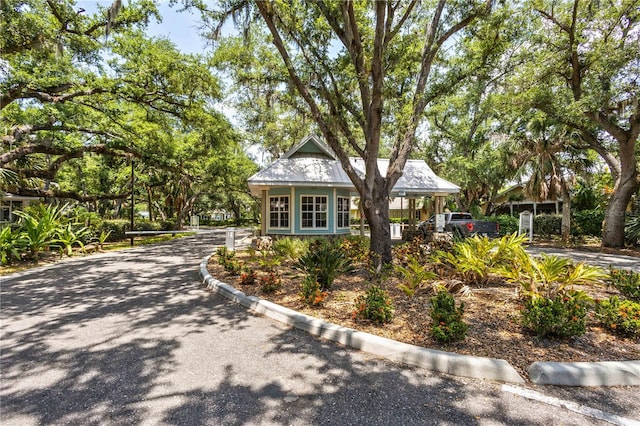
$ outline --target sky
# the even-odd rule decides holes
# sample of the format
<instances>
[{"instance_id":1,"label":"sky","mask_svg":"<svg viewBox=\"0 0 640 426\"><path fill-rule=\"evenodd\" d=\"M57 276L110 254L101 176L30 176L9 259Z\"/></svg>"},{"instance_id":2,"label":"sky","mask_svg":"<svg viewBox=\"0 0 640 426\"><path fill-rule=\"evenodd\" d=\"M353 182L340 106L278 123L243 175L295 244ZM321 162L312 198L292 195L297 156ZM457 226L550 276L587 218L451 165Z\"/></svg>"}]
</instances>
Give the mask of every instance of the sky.
<instances>
[{"instance_id":1,"label":"sky","mask_svg":"<svg viewBox=\"0 0 640 426\"><path fill-rule=\"evenodd\" d=\"M192 53L196 54L203 53L207 50L206 41L201 38L198 33L199 21L199 17L189 12L178 12L179 6L169 7L169 1L162 1L159 6L159 11L163 18L161 23L151 21L147 30L147 34L154 36L162 36L169 39L184 53ZM102 0L79 0L75 3L80 7L84 8L88 13L92 13L96 11L98 5L109 6L113 3L113 0L106 1ZM123 2L126 6L126 0Z\"/></svg>"}]
</instances>

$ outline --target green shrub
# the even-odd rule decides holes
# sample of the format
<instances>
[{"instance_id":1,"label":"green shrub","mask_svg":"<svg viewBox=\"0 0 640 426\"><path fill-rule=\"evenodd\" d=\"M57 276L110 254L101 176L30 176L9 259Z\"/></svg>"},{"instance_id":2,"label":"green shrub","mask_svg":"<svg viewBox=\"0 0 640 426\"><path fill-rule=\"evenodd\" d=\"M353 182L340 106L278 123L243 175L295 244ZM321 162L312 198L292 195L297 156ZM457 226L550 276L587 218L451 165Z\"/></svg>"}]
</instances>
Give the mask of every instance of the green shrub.
<instances>
[{"instance_id":1,"label":"green shrub","mask_svg":"<svg viewBox=\"0 0 640 426\"><path fill-rule=\"evenodd\" d=\"M602 236L602 224L604 220L604 212L600 209L592 209L594 210L574 211L572 213L572 219L571 234L578 236Z\"/></svg>"},{"instance_id":2,"label":"green shrub","mask_svg":"<svg viewBox=\"0 0 640 426\"><path fill-rule=\"evenodd\" d=\"M267 274L260 277L260 288L263 293L273 293L281 288L281 278L274 272L268 272Z\"/></svg>"},{"instance_id":3,"label":"green shrub","mask_svg":"<svg viewBox=\"0 0 640 426\"><path fill-rule=\"evenodd\" d=\"M557 294L553 297L528 297L525 302L521 312L522 325L526 329L540 336L554 336L563 338L567 338L584 334L586 327L586 316L590 301L586 294L580 291L568 290Z\"/></svg>"},{"instance_id":4,"label":"green shrub","mask_svg":"<svg viewBox=\"0 0 640 426\"><path fill-rule=\"evenodd\" d=\"M279 238L273 242L273 250L275 254L293 262L295 262L309 250L309 240L305 240L298 238L286 237L284 238Z\"/></svg>"},{"instance_id":5,"label":"green shrub","mask_svg":"<svg viewBox=\"0 0 640 426\"><path fill-rule=\"evenodd\" d=\"M619 270L610 268L609 277L609 281L625 296L633 301L640 302L640 274L633 271L625 270Z\"/></svg>"},{"instance_id":6,"label":"green shrub","mask_svg":"<svg viewBox=\"0 0 640 426\"><path fill-rule=\"evenodd\" d=\"M162 225L158 222L154 222L147 220L136 219L134 222L134 231L161 231L162 229Z\"/></svg>"},{"instance_id":7,"label":"green shrub","mask_svg":"<svg viewBox=\"0 0 640 426\"><path fill-rule=\"evenodd\" d=\"M518 217L510 216L512 215L504 215L494 216L485 218L488 221L497 222L499 225L499 231L501 236L509 235L518 232L519 228L519 221Z\"/></svg>"},{"instance_id":8,"label":"green shrub","mask_svg":"<svg viewBox=\"0 0 640 426\"><path fill-rule=\"evenodd\" d=\"M616 296L606 300L600 301L596 303L596 317L600 320L604 327L618 333L633 336L640 336L640 303L627 300L620 301Z\"/></svg>"},{"instance_id":9,"label":"green shrub","mask_svg":"<svg viewBox=\"0 0 640 426\"><path fill-rule=\"evenodd\" d=\"M221 246L216 250L216 254L218 257L218 264L224 266L226 262L227 262L235 257L235 252L233 251L228 250L226 246Z\"/></svg>"},{"instance_id":10,"label":"green shrub","mask_svg":"<svg viewBox=\"0 0 640 426\"><path fill-rule=\"evenodd\" d=\"M534 217L533 225L534 227L534 233L547 237L554 235L560 235L561 233L562 216L557 214L541 214Z\"/></svg>"},{"instance_id":11,"label":"green shrub","mask_svg":"<svg viewBox=\"0 0 640 426\"><path fill-rule=\"evenodd\" d=\"M106 233L110 233L107 241L111 242L124 240L127 236L124 234L130 229L130 222L126 220L122 219L114 219L110 220L106 220L102 221L102 222L97 230L98 233L104 232Z\"/></svg>"},{"instance_id":12,"label":"green shrub","mask_svg":"<svg viewBox=\"0 0 640 426\"><path fill-rule=\"evenodd\" d=\"M308 252L300 258L295 267L308 275L316 277L322 291L330 290L335 279L338 275L352 271L353 267L351 261L339 247L329 243L322 242L310 248Z\"/></svg>"},{"instance_id":13,"label":"green shrub","mask_svg":"<svg viewBox=\"0 0 640 426\"><path fill-rule=\"evenodd\" d=\"M463 340L466 336L468 328L467 324L463 322L464 307L464 303L460 303L459 307L456 306L454 297L447 290L440 289L435 296L430 299L431 303L431 310L430 315L432 320L431 335L437 340L443 342L447 342Z\"/></svg>"},{"instance_id":14,"label":"green shrub","mask_svg":"<svg viewBox=\"0 0 640 426\"><path fill-rule=\"evenodd\" d=\"M437 251L433 257L434 261L452 268L465 283L477 283L482 284L486 282L491 274L502 268L508 271L514 270L514 265L529 258L522 245L527 237L523 235L519 236L514 233L497 239L489 239L485 237L476 236L456 242L451 252Z\"/></svg>"},{"instance_id":15,"label":"green shrub","mask_svg":"<svg viewBox=\"0 0 640 426\"><path fill-rule=\"evenodd\" d=\"M160 227L160 230L164 231L168 231L175 230L176 228L176 223L177 223L176 219L169 219L165 220L162 220L158 222Z\"/></svg>"},{"instance_id":16,"label":"green shrub","mask_svg":"<svg viewBox=\"0 0 640 426\"><path fill-rule=\"evenodd\" d=\"M354 263L359 263L366 262L369 258L369 252L370 240L368 237L358 236L348 236L340 242L340 248L350 260Z\"/></svg>"},{"instance_id":17,"label":"green shrub","mask_svg":"<svg viewBox=\"0 0 640 426\"><path fill-rule=\"evenodd\" d=\"M355 303L355 309L353 313L353 318L366 319L378 324L382 324L391 322L393 317L393 304L390 297L386 291L377 286L373 285L367 289L366 294L358 297Z\"/></svg>"},{"instance_id":18,"label":"green shrub","mask_svg":"<svg viewBox=\"0 0 640 426\"><path fill-rule=\"evenodd\" d=\"M300 296L303 302L308 305L313 306L320 306L324 300L328 295L328 293L321 290L320 285L315 276L308 275L302 280L301 287Z\"/></svg>"},{"instance_id":19,"label":"green shrub","mask_svg":"<svg viewBox=\"0 0 640 426\"><path fill-rule=\"evenodd\" d=\"M226 271L233 275L239 275L242 270L243 266L241 262L233 259L228 259L224 262L223 266L225 270Z\"/></svg>"}]
</instances>

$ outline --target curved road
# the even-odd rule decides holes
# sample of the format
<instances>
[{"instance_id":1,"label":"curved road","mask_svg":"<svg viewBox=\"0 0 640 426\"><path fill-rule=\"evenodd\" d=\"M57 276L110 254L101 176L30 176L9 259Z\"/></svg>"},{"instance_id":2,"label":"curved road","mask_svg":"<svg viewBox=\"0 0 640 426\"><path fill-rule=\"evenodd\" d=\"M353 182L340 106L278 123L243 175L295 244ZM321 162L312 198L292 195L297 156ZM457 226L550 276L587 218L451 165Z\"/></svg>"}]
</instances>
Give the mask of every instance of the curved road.
<instances>
[{"instance_id":1,"label":"curved road","mask_svg":"<svg viewBox=\"0 0 640 426\"><path fill-rule=\"evenodd\" d=\"M191 425L266 424L270 425L355 424L423 425L428 424L562 424L566 425L609 424L593 417L603 417L620 425L640 416L637 388L575 389L525 386L555 399L550 403L518 395L525 385L514 389L495 382L453 377L391 363L313 337L252 314L203 288L198 270L199 261L223 241L223 233L204 233L163 244L89 256L1 278L0 343L0 421L3 425L96 424L176 424Z\"/></svg>"}]
</instances>

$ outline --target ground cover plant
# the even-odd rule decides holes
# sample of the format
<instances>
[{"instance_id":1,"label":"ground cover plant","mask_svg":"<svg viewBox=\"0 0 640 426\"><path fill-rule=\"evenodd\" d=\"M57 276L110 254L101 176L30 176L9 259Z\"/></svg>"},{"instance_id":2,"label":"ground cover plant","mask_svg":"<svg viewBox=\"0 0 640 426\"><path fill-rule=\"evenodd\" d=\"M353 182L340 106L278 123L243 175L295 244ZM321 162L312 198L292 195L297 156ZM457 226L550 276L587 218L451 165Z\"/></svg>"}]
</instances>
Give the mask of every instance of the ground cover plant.
<instances>
[{"instance_id":1,"label":"ground cover plant","mask_svg":"<svg viewBox=\"0 0 640 426\"><path fill-rule=\"evenodd\" d=\"M217 256L212 257L208 267L212 275L234 286L249 295L255 295L296 310L344 326L419 346L478 356L506 359L525 376L528 366L534 361L595 361L640 359L640 343L637 332L633 333L636 308L627 304L627 298L610 282L609 274L589 266L550 258L529 258L517 236L509 235L497 240L448 242L425 244L419 241L397 245L394 249L394 265L376 272L367 261L366 245L352 239L330 243L332 248L350 260L351 267L335 274L331 287L322 289L317 279L317 269L294 268L291 261L284 262L271 250L238 251L233 258L255 272L261 285L244 285L241 278L225 271ZM473 266L449 263L444 252L462 252L464 244L483 247L485 259L479 267L475 258ZM518 276L505 276L504 269L517 266ZM621 299L618 304L608 301L614 297Z\"/></svg>"}]
</instances>

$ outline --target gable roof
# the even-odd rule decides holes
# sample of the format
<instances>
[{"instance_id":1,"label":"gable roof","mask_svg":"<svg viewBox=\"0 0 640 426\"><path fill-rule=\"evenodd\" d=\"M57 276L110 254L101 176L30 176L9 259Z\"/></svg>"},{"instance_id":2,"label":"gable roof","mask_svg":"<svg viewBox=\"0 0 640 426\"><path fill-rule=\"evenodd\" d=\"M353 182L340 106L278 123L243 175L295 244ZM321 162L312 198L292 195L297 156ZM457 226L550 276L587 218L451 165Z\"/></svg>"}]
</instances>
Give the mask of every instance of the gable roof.
<instances>
[{"instance_id":1,"label":"gable roof","mask_svg":"<svg viewBox=\"0 0 640 426\"><path fill-rule=\"evenodd\" d=\"M248 181L252 194L259 195L261 190L276 187L289 187L293 186L308 187L326 187L347 188L355 191L355 187L330 148L317 135L309 135L266 168L250 177ZM459 192L460 187L437 176L424 160L408 160L403 171L403 175L397 182L392 191L391 196L398 196L419 197L431 195L444 195ZM364 159L353 157L349 160L358 173L364 177L365 173ZM378 167L382 175L386 175L389 159L378 159Z\"/></svg>"},{"instance_id":2,"label":"gable roof","mask_svg":"<svg viewBox=\"0 0 640 426\"><path fill-rule=\"evenodd\" d=\"M308 154L316 153L323 157L334 160L338 160L331 148L315 134L310 134L283 154L279 159L285 159L290 158L299 154L306 154L307 157L312 156Z\"/></svg>"}]
</instances>

